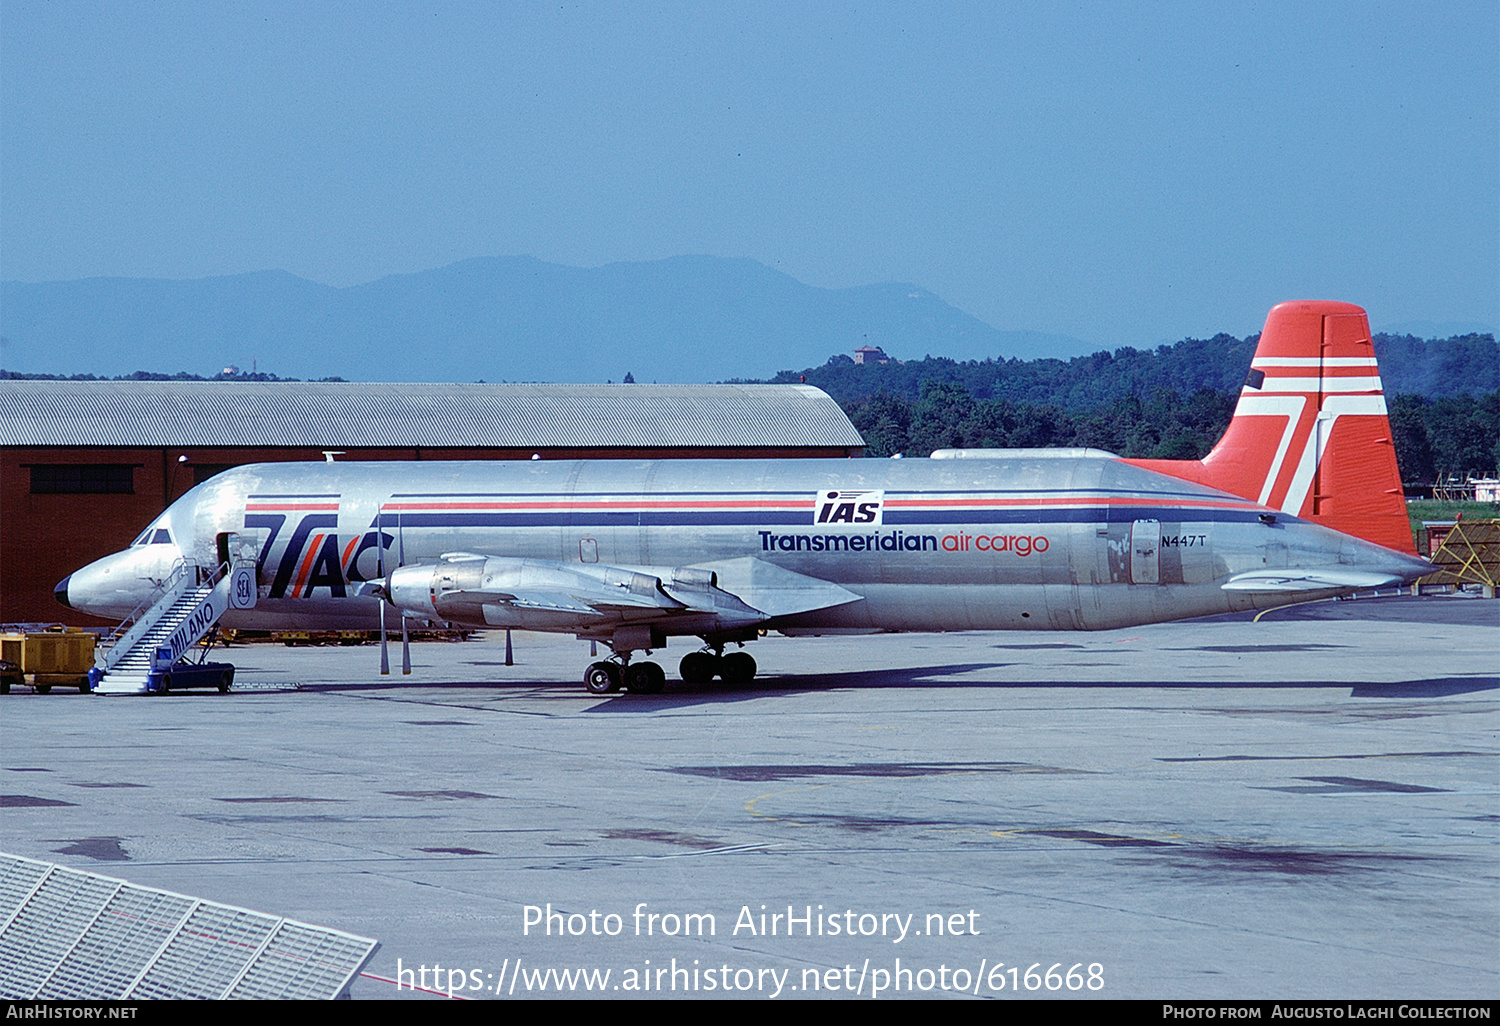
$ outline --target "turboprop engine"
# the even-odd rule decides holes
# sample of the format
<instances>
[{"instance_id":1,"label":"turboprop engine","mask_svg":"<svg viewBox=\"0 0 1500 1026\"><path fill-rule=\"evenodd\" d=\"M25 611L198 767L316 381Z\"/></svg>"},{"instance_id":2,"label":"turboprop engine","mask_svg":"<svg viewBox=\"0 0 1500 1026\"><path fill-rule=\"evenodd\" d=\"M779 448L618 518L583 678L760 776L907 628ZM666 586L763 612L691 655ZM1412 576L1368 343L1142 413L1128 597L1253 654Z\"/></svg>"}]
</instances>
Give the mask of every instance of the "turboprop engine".
<instances>
[{"instance_id":1,"label":"turboprop engine","mask_svg":"<svg viewBox=\"0 0 1500 1026\"><path fill-rule=\"evenodd\" d=\"M663 616L696 623L676 624L720 632L747 627L767 617L718 587L713 571L690 567L648 572L605 565L565 564L542 560L451 554L438 563L401 567L390 573L384 590L387 598L404 616L473 625L545 630L575 630L581 635L613 638L634 620L660 621Z\"/></svg>"}]
</instances>

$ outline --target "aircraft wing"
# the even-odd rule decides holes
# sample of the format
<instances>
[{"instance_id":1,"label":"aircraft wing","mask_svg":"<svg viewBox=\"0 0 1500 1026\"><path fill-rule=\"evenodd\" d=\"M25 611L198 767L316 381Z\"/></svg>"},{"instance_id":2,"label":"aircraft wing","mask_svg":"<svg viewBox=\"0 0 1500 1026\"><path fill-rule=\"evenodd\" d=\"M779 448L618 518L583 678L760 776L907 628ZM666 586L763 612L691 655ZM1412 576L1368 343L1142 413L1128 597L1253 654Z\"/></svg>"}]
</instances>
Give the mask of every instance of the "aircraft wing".
<instances>
[{"instance_id":1,"label":"aircraft wing","mask_svg":"<svg viewBox=\"0 0 1500 1026\"><path fill-rule=\"evenodd\" d=\"M449 621L540 630L596 632L615 625L661 625L673 620L673 633L707 633L740 630L780 616L852 602L862 597L828 582L791 572L751 557L687 567L627 567L454 553L440 562L403 567L392 572L385 592L393 603L409 615Z\"/></svg>"},{"instance_id":2,"label":"aircraft wing","mask_svg":"<svg viewBox=\"0 0 1500 1026\"><path fill-rule=\"evenodd\" d=\"M595 595L539 590L517 593L477 591L466 593L469 597L478 599L486 606L506 606L519 610L575 614L586 617L605 615L609 612L631 608L654 608L654 604L619 601L613 594Z\"/></svg>"},{"instance_id":3,"label":"aircraft wing","mask_svg":"<svg viewBox=\"0 0 1500 1026\"><path fill-rule=\"evenodd\" d=\"M1235 575L1221 585L1222 590L1243 593L1283 594L1290 592L1339 590L1366 590L1404 583L1402 578L1395 575L1341 568L1319 569L1262 569Z\"/></svg>"},{"instance_id":4,"label":"aircraft wing","mask_svg":"<svg viewBox=\"0 0 1500 1026\"><path fill-rule=\"evenodd\" d=\"M844 605L859 600L863 597L830 582L784 569L753 557L743 557L736 559L696 564L696 568L710 571L718 577L719 587L771 618Z\"/></svg>"}]
</instances>

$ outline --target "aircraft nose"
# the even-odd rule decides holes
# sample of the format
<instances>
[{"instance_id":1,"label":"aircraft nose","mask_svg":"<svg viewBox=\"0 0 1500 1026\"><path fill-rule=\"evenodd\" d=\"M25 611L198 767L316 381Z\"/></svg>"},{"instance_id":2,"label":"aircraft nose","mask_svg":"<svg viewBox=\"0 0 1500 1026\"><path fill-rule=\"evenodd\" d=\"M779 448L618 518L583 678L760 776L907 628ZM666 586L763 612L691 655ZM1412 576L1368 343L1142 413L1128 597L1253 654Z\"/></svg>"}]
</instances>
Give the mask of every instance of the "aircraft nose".
<instances>
[{"instance_id":1,"label":"aircraft nose","mask_svg":"<svg viewBox=\"0 0 1500 1026\"><path fill-rule=\"evenodd\" d=\"M103 557L75 571L55 587L54 596L64 606L90 615L119 620L160 592L160 582L171 575L174 546L137 546Z\"/></svg>"}]
</instances>

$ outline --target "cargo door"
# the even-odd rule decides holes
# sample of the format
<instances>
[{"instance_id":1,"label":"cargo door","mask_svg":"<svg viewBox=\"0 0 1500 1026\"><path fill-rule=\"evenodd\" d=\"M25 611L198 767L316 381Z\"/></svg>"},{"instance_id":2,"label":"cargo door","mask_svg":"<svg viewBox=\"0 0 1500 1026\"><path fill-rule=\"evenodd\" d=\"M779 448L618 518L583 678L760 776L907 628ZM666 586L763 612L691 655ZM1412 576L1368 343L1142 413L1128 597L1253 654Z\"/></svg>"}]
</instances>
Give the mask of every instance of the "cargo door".
<instances>
[{"instance_id":1,"label":"cargo door","mask_svg":"<svg viewBox=\"0 0 1500 1026\"><path fill-rule=\"evenodd\" d=\"M1160 579L1159 559L1161 536L1161 529L1159 520L1138 520L1133 522L1131 533L1130 572L1131 582L1135 584L1158 584Z\"/></svg>"}]
</instances>

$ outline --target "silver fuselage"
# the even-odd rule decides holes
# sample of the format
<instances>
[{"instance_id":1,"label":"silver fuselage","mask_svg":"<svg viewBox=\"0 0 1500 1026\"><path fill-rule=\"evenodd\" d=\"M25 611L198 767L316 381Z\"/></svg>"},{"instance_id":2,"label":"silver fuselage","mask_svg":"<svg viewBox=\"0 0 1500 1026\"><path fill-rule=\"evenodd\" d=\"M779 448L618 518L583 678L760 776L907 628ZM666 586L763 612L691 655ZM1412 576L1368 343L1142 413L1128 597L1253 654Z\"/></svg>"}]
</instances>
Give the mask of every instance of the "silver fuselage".
<instances>
[{"instance_id":1,"label":"silver fuselage","mask_svg":"<svg viewBox=\"0 0 1500 1026\"><path fill-rule=\"evenodd\" d=\"M660 572L750 558L852 591L859 600L770 618L760 626L794 633L855 630L1102 629L1279 605L1354 589L1348 587L1281 594L1225 590L1224 582L1250 571L1323 567L1409 581L1422 571L1421 561L1238 498L1102 456L1027 456L980 459L727 460L336 463L249 465L222 474L184 494L156 523L170 532L171 544L141 544L78 571L65 584L70 605L99 615L124 616L142 601L178 557L213 566L224 533L258 562L259 601L254 609L229 611L222 623L246 629L371 628L379 612L368 582L380 582L397 567L434 563L453 553ZM479 615L446 619L485 626ZM550 629L573 630L563 619Z\"/></svg>"}]
</instances>

